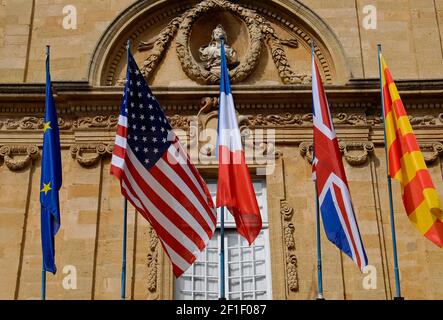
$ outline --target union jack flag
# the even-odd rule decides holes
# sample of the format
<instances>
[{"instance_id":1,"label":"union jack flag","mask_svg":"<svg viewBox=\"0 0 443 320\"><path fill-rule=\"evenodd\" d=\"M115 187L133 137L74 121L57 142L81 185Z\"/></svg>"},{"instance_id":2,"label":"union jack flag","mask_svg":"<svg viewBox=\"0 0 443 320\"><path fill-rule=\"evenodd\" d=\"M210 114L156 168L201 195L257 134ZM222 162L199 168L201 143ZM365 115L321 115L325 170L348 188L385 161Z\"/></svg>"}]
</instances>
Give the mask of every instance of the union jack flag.
<instances>
[{"instance_id":1,"label":"union jack flag","mask_svg":"<svg viewBox=\"0 0 443 320\"><path fill-rule=\"evenodd\" d=\"M210 194L205 183L175 135L160 105L150 90L131 53L128 48L128 64L125 91L120 113L110 173L121 181L121 192L125 197L150 223L158 235L164 248L172 263L175 276L179 277L191 266L212 237L216 226L216 211Z\"/></svg>"},{"instance_id":2,"label":"union jack flag","mask_svg":"<svg viewBox=\"0 0 443 320\"><path fill-rule=\"evenodd\" d=\"M358 266L363 271L367 265L368 261L360 234L352 203L347 180L343 164L338 142L324 89L318 67L313 56L312 67L314 141L313 177L316 182L317 193L319 198L319 205L326 234L329 240L352 259Z\"/></svg>"}]
</instances>

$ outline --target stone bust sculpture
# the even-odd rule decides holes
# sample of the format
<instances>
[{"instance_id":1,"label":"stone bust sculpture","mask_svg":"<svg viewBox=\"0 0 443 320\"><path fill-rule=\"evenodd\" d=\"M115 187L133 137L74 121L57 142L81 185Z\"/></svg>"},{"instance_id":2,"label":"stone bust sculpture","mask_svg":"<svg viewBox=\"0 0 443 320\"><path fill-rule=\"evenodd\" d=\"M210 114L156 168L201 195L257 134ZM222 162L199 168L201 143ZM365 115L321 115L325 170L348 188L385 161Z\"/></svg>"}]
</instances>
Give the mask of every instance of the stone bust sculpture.
<instances>
[{"instance_id":1,"label":"stone bust sculpture","mask_svg":"<svg viewBox=\"0 0 443 320\"><path fill-rule=\"evenodd\" d=\"M228 68L236 67L239 63L237 52L231 47L227 43L227 37L226 33L224 29L220 24L212 31L212 39L209 45L200 48L200 58L203 63L204 61L205 69L213 71L219 71L221 64L221 45L222 39L224 39L225 45L225 51L227 60Z\"/></svg>"}]
</instances>

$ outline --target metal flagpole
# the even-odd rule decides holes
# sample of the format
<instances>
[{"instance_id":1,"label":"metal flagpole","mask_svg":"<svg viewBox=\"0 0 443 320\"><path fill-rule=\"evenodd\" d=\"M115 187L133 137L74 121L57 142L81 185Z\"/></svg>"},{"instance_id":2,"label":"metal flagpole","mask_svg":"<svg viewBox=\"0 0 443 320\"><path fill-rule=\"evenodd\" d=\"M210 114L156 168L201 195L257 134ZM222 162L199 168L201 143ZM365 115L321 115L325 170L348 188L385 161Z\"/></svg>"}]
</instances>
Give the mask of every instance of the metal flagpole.
<instances>
[{"instance_id":1,"label":"metal flagpole","mask_svg":"<svg viewBox=\"0 0 443 320\"><path fill-rule=\"evenodd\" d=\"M317 300L324 300L323 284L322 271L322 262L321 245L321 241L320 212L318 196L317 185L316 181L314 181L315 186L316 206L316 222L317 244L317 267L318 289L318 293Z\"/></svg>"},{"instance_id":2,"label":"metal flagpole","mask_svg":"<svg viewBox=\"0 0 443 320\"><path fill-rule=\"evenodd\" d=\"M398 262L397 247L395 226L394 211L393 206L392 183L389 172L388 149L385 116L384 90L382 77L383 69L381 61L381 57L382 49L381 44L378 44L378 58L379 64L380 82L381 96L382 116L384 131L385 151L386 161L387 179L389 195L390 212L391 228L393 250L394 262L394 267L396 290L396 295L393 300L403 300L403 297L401 297L401 291L399 269Z\"/></svg>"},{"instance_id":3,"label":"metal flagpole","mask_svg":"<svg viewBox=\"0 0 443 320\"><path fill-rule=\"evenodd\" d=\"M121 286L121 299L124 300L126 299L126 266L127 246L127 212L128 202L126 198L124 201L124 216L123 237L123 246L122 261L122 265Z\"/></svg>"},{"instance_id":4,"label":"metal flagpole","mask_svg":"<svg viewBox=\"0 0 443 320\"><path fill-rule=\"evenodd\" d=\"M41 293L41 300L44 301L46 300L46 272L44 267L44 263L43 262L42 269L42 276Z\"/></svg>"},{"instance_id":5,"label":"metal flagpole","mask_svg":"<svg viewBox=\"0 0 443 320\"><path fill-rule=\"evenodd\" d=\"M124 212L123 233L123 241L122 260L122 264L121 285L121 300L125 300L126 298L126 268L127 246L127 216L128 202L126 198L124 200ZM129 51L131 47L132 44L130 38L127 42L127 46L128 56L127 58L128 62L128 68L129 66Z\"/></svg>"},{"instance_id":6,"label":"metal flagpole","mask_svg":"<svg viewBox=\"0 0 443 320\"><path fill-rule=\"evenodd\" d=\"M221 207L221 225L220 238L221 236L220 243L221 248L220 251L220 300L226 300L225 285L225 241L224 237L225 233L225 207Z\"/></svg>"},{"instance_id":7,"label":"metal flagpole","mask_svg":"<svg viewBox=\"0 0 443 320\"><path fill-rule=\"evenodd\" d=\"M220 240L220 272L220 300L226 300L225 283L225 238L224 240L225 232L225 206L221 207L221 222L220 235L221 239ZM221 42L221 50L224 48L225 40L223 36L220 38ZM217 143L217 152L219 147ZM220 71L223 73L224 71L225 70ZM225 79L221 79L222 82ZM222 59L224 58L226 57L222 57ZM220 116L219 114L219 118L220 120ZM223 69L223 64L222 67ZM220 106L219 109L220 111ZM217 156L218 158L218 153Z\"/></svg>"},{"instance_id":8,"label":"metal flagpole","mask_svg":"<svg viewBox=\"0 0 443 320\"><path fill-rule=\"evenodd\" d=\"M316 178L313 178L314 183L316 202L316 230L317 252L317 275L318 283L317 281L318 293L317 300L324 300L323 282L322 271L322 265L321 242L321 232L320 211L318 195L317 184ZM312 58L314 63L315 57L315 46L316 44L314 39L311 46L312 52ZM313 161L315 161L315 155L314 153Z\"/></svg>"},{"instance_id":9,"label":"metal flagpole","mask_svg":"<svg viewBox=\"0 0 443 320\"><path fill-rule=\"evenodd\" d=\"M46 272L44 264L44 258L42 253L42 274L41 293L41 300L44 301L46 300ZM46 47L46 55L49 60L50 57L50 47L48 44ZM48 71L49 70L45 71L48 72Z\"/></svg>"}]
</instances>

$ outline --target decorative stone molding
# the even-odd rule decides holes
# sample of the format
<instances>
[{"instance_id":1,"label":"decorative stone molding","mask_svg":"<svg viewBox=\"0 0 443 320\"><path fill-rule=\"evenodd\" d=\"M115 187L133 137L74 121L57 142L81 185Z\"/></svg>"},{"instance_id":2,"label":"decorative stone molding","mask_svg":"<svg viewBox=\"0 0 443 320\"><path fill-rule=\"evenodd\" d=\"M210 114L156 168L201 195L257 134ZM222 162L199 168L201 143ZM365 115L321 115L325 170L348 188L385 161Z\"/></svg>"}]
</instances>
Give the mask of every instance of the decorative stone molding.
<instances>
[{"instance_id":1,"label":"decorative stone molding","mask_svg":"<svg viewBox=\"0 0 443 320\"><path fill-rule=\"evenodd\" d=\"M409 115L409 120L412 126L423 126L436 125L439 118L440 117L438 117L431 115L417 116Z\"/></svg>"},{"instance_id":2,"label":"decorative stone molding","mask_svg":"<svg viewBox=\"0 0 443 320\"><path fill-rule=\"evenodd\" d=\"M2 158L7 167L12 171L18 171L23 170L30 166L34 160L38 159L40 153L39 148L35 145L5 145L0 148L0 158Z\"/></svg>"},{"instance_id":3,"label":"decorative stone molding","mask_svg":"<svg viewBox=\"0 0 443 320\"><path fill-rule=\"evenodd\" d=\"M152 50L151 54L147 57L142 67L142 74L148 79L162 60L172 40L176 36L177 54L185 73L192 79L203 84L214 84L219 83L220 73L205 69L203 65L197 63L190 50L190 38L193 26L198 19L208 12L219 9L227 10L241 19L248 26L250 47L240 64L229 73L232 83L238 83L250 76L257 66L261 55L263 44L268 45L280 77L285 84L307 84L311 82L311 76L305 74L297 75L290 66L283 46L298 48L298 41L294 39L285 40L278 37L270 22L254 11L225 0L204 0L170 22L160 33L157 39L150 42L141 42L138 48L141 51Z\"/></svg>"},{"instance_id":4,"label":"decorative stone molding","mask_svg":"<svg viewBox=\"0 0 443 320\"><path fill-rule=\"evenodd\" d=\"M295 232L295 228L292 222L291 223L294 212L294 210L289 204L286 200L282 200L280 204L280 211L282 215L283 221L283 233L286 255L286 261L287 279L288 287L289 291L294 292L299 292L299 283L298 272L297 259L295 254L296 246L294 234Z\"/></svg>"},{"instance_id":5,"label":"decorative stone molding","mask_svg":"<svg viewBox=\"0 0 443 320\"><path fill-rule=\"evenodd\" d=\"M114 115L108 115L106 116L85 117L81 117L74 122L74 127L77 128L81 129L96 128L102 128L111 129L116 128L116 127L118 123L118 116Z\"/></svg>"},{"instance_id":6,"label":"decorative stone molding","mask_svg":"<svg viewBox=\"0 0 443 320\"><path fill-rule=\"evenodd\" d=\"M344 154L345 159L349 164L353 166L357 166L365 164L368 160L370 154L374 153L375 148L373 142L339 142L340 151Z\"/></svg>"},{"instance_id":7,"label":"decorative stone molding","mask_svg":"<svg viewBox=\"0 0 443 320\"><path fill-rule=\"evenodd\" d=\"M308 162L308 163L312 165L313 161L313 142L302 142L299 147L300 153L301 156L305 158Z\"/></svg>"},{"instance_id":8,"label":"decorative stone molding","mask_svg":"<svg viewBox=\"0 0 443 320\"><path fill-rule=\"evenodd\" d=\"M148 278L148 291L152 294L156 294L157 300L158 298L157 292L158 288L158 269L159 265L158 261L159 253L159 240L158 236L152 226L149 226L149 251L147 256Z\"/></svg>"},{"instance_id":9,"label":"decorative stone molding","mask_svg":"<svg viewBox=\"0 0 443 320\"><path fill-rule=\"evenodd\" d=\"M443 114L436 115L428 114L426 115L417 116L415 115L409 115L408 117L411 124L414 127L432 126L443 125ZM375 116L371 119L370 124L375 125L382 125L383 123L381 116L376 115L378 116ZM424 105L406 105L406 109L422 108L426 108L426 106Z\"/></svg>"},{"instance_id":10,"label":"decorative stone molding","mask_svg":"<svg viewBox=\"0 0 443 320\"><path fill-rule=\"evenodd\" d=\"M368 141L366 142L352 142L340 141L339 146L340 150L344 155L345 160L352 166L357 166L365 164L368 160L370 155L374 152L375 148L374 144ZM299 147L301 157L304 157L312 166L313 158L313 142L302 142Z\"/></svg>"},{"instance_id":11,"label":"decorative stone molding","mask_svg":"<svg viewBox=\"0 0 443 320\"><path fill-rule=\"evenodd\" d=\"M275 114L267 115L259 114L247 116L247 120L246 122L248 126L270 126L274 127L291 126L302 126L307 125L311 126L313 121L313 114L311 113L300 114L296 113L288 113ZM365 114L345 113L338 113L332 115L335 124L343 124L355 126L360 125L367 125L367 120Z\"/></svg>"},{"instance_id":12,"label":"decorative stone molding","mask_svg":"<svg viewBox=\"0 0 443 320\"><path fill-rule=\"evenodd\" d=\"M180 129L188 132L191 126L191 121L196 117L192 116L189 116L176 115L172 116L167 116L167 118L170 124L173 129Z\"/></svg>"},{"instance_id":13,"label":"decorative stone molding","mask_svg":"<svg viewBox=\"0 0 443 320\"><path fill-rule=\"evenodd\" d=\"M0 121L0 129L4 128L6 130L42 130L44 126L44 117L39 117L27 116L22 118L16 119L7 119L3 121ZM72 121L66 120L63 118L59 117L59 126L60 130L68 130L72 128Z\"/></svg>"},{"instance_id":14,"label":"decorative stone molding","mask_svg":"<svg viewBox=\"0 0 443 320\"><path fill-rule=\"evenodd\" d=\"M72 158L76 160L83 167L88 168L92 167L97 164L102 157L112 155L113 150L113 146L109 145L101 144L80 144L71 146L70 151ZM88 154L91 156L84 156Z\"/></svg>"},{"instance_id":15,"label":"decorative stone molding","mask_svg":"<svg viewBox=\"0 0 443 320\"><path fill-rule=\"evenodd\" d=\"M432 164L436 162L443 153L443 144L439 142L434 142L436 143L420 144L420 147L423 154L425 162L428 164Z\"/></svg>"}]
</instances>

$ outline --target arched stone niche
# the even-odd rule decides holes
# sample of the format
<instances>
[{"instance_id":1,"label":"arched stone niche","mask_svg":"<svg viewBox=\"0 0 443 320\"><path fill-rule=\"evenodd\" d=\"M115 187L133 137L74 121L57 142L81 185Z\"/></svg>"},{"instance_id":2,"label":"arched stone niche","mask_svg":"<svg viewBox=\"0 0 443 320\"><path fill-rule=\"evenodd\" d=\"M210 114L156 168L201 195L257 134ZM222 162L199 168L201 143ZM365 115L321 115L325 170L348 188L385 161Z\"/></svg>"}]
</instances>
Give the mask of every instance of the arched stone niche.
<instances>
[{"instance_id":1,"label":"arched stone niche","mask_svg":"<svg viewBox=\"0 0 443 320\"><path fill-rule=\"evenodd\" d=\"M205 69L199 55L198 49L211 41L211 34L216 25L222 24L226 31L229 45L238 53L240 64L229 71L233 84L277 86L286 84L299 85L306 85L310 84L311 66L310 61L312 39L316 42L316 56L325 82L332 84L342 84L348 81L349 73L342 47L330 28L313 12L298 1L270 0L258 3L251 0L230 1L224 0L183 1L169 0L140 1L128 8L115 20L102 37L97 46L90 65L89 79L91 84L97 86L110 86L121 85L126 64L126 41L132 39L132 50L139 65L151 85L181 87L192 87L218 84L219 75Z\"/></svg>"}]
</instances>

